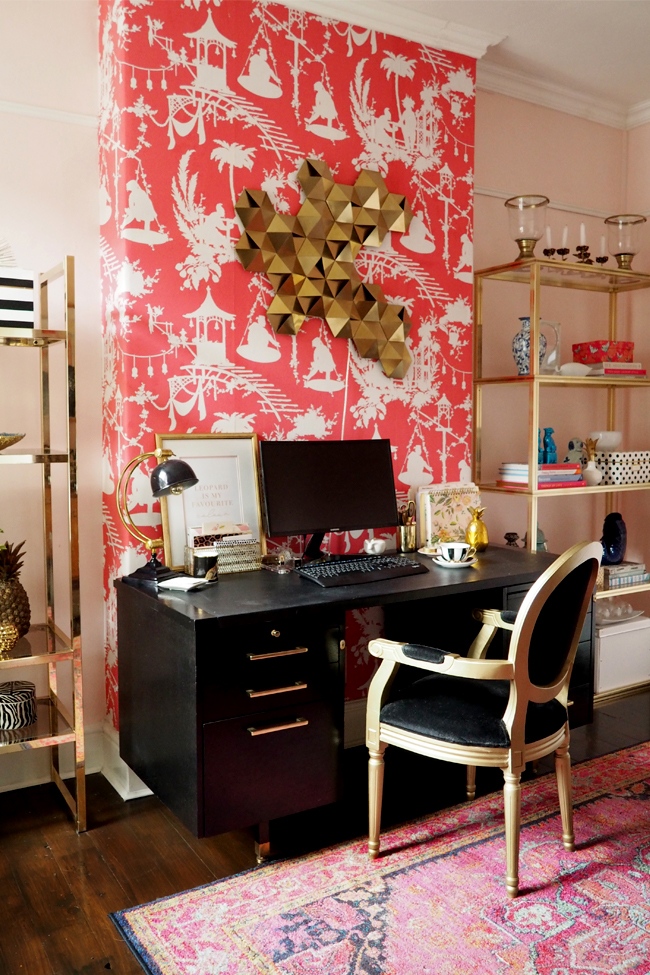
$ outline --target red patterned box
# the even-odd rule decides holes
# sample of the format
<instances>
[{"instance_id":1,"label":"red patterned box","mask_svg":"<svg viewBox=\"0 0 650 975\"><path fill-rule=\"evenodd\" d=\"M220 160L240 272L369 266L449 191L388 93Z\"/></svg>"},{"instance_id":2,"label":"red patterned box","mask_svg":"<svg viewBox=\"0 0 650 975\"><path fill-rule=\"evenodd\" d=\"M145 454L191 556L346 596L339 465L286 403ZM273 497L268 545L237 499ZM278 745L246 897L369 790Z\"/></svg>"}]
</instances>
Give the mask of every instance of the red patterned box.
<instances>
[{"instance_id":1,"label":"red patterned box","mask_svg":"<svg viewBox=\"0 0 650 975\"><path fill-rule=\"evenodd\" d=\"M581 343L572 345L573 361L589 365L602 362L633 362L634 343L625 341L594 340L589 342Z\"/></svg>"}]
</instances>

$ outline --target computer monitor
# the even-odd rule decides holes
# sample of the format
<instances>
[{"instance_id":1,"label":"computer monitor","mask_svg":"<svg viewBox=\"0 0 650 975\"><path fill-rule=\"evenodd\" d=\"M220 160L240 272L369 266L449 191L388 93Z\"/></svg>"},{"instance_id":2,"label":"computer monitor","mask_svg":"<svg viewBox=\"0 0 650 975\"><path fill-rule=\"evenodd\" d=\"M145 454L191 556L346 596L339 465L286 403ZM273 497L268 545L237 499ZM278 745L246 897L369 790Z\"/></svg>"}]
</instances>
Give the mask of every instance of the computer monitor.
<instances>
[{"instance_id":1,"label":"computer monitor","mask_svg":"<svg viewBox=\"0 0 650 975\"><path fill-rule=\"evenodd\" d=\"M398 521L390 440L345 440L341 441L260 441L261 463L267 534L271 536L313 535L306 555L318 555L323 536L327 532L395 526Z\"/></svg>"}]
</instances>

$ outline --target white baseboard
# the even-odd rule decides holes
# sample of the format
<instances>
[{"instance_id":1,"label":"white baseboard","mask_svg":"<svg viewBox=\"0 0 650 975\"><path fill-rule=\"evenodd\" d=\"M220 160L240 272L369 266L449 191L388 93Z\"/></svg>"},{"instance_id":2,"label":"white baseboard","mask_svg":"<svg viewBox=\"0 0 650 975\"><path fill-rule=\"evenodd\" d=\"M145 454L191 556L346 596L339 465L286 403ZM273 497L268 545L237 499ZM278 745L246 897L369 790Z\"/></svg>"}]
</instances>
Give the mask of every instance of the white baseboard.
<instances>
[{"instance_id":1,"label":"white baseboard","mask_svg":"<svg viewBox=\"0 0 650 975\"><path fill-rule=\"evenodd\" d=\"M362 699L345 702L344 711L344 747L349 748L365 744L366 705L367 699Z\"/></svg>"},{"instance_id":2,"label":"white baseboard","mask_svg":"<svg viewBox=\"0 0 650 975\"><path fill-rule=\"evenodd\" d=\"M119 733L107 721L104 725L103 741L104 745L102 773L112 786L125 801L153 794L152 792L138 776L128 767L119 754Z\"/></svg>"},{"instance_id":3,"label":"white baseboard","mask_svg":"<svg viewBox=\"0 0 650 975\"><path fill-rule=\"evenodd\" d=\"M50 752L48 747L0 755L0 793L42 784L50 782ZM104 730L102 724L85 727L86 774L102 771L104 760ZM63 778L72 778L74 774L74 756L73 745L69 744L59 748L61 774Z\"/></svg>"}]
</instances>

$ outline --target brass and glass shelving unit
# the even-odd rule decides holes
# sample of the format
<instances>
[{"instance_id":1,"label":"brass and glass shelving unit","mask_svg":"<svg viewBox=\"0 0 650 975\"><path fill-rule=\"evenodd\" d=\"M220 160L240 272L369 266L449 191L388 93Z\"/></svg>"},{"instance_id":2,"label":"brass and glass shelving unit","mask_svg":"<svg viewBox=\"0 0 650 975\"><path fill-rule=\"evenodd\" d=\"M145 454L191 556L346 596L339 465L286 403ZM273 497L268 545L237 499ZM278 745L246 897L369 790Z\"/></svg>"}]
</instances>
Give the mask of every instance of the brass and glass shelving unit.
<instances>
[{"instance_id":1,"label":"brass and glass shelving unit","mask_svg":"<svg viewBox=\"0 0 650 975\"><path fill-rule=\"evenodd\" d=\"M493 492L523 496L527 501L527 546L532 551L536 551L539 498L570 495L605 495L607 512L614 510L614 496L632 491L648 491L650 483L623 485L600 485L593 487L545 489L511 489L487 482L482 478L483 390L489 386L510 386L527 389L528 411L527 451L528 457L529 485L536 485L538 478L538 429L540 425L540 389L566 387L577 389L600 388L607 393L607 429L615 430L617 392L622 388L650 387L650 378L618 377L573 377L558 375L544 375L539 372L539 354L540 291L543 286L603 293L609 295L609 340L617 340L618 310L618 295L623 293L650 288L650 275L616 268L609 269L594 265L576 264L547 259L527 259L480 270L475 273L474 313L475 317L473 383L473 406L474 410L473 441L474 480L483 492ZM486 279L529 285L530 295L530 374L526 376L508 376L484 377L483 372L483 284ZM613 590L596 591L595 598L599 599L650 590L650 583Z\"/></svg>"},{"instance_id":2,"label":"brass and glass shelving unit","mask_svg":"<svg viewBox=\"0 0 650 975\"><path fill-rule=\"evenodd\" d=\"M51 776L71 809L78 833L86 830L86 803L79 586L79 556L75 385L75 322L74 257L67 256L62 263L39 276L40 294L40 329L0 327L0 346L37 349L40 358L41 438L40 448L34 451L9 450L0 453L0 477L4 466L39 465L42 472L42 509L44 540L45 621L32 625L27 636L22 638L9 653L0 656L0 679L7 680L11 669L45 665L48 677L48 695L37 700L38 717L36 723L19 731L0 732L0 754L49 747ZM52 465L65 465L67 469L68 549L67 582L69 589L69 618L64 628L57 625L55 610L55 575L52 512ZM64 450L53 450L51 443L50 420L50 348L54 345L63 345L67 443ZM49 285L62 278L63 290L63 329L49 330ZM67 743L74 744L74 793L62 777L59 764L59 747ZM57 664L68 661L72 669L72 705L71 710L59 696Z\"/></svg>"}]
</instances>

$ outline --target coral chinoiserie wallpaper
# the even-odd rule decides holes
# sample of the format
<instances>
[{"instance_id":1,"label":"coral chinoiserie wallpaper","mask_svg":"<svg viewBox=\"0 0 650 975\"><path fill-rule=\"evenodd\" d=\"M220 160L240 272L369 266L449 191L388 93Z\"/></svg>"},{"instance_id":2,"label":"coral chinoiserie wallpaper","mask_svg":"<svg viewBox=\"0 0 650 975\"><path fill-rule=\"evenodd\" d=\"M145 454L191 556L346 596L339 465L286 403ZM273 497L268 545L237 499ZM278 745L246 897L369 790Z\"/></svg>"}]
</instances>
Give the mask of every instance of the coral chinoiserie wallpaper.
<instances>
[{"instance_id":1,"label":"coral chinoiserie wallpaper","mask_svg":"<svg viewBox=\"0 0 650 975\"><path fill-rule=\"evenodd\" d=\"M113 494L120 470L139 452L154 449L154 432L257 432L261 438L390 438L398 495L403 501L410 485L463 478L469 473L474 76L475 60L257 0L100 0L102 102L100 135L104 358L104 477L107 626L106 668L109 711L117 725L117 645L113 579L143 560L117 519ZM362 279L380 284L388 301L407 305L414 324L407 342L414 362L403 380L388 380L377 362L359 358L350 341L333 338L323 320L308 319L297 336L274 335L264 315L273 292L266 276L245 272L233 251L241 230L233 207L243 188L264 189L280 213L296 213L301 202L296 173L305 158L325 159L338 182L353 183L362 168L380 171L390 192L406 194L415 215L407 234L389 233L380 248L363 248L356 262ZM382 629L379 611L363 610L348 614L348 699L364 696L372 670L366 642ZM130 503L138 524L153 531L161 519L142 468L132 483ZM343 552L360 550L364 533L350 532L337 542Z\"/></svg>"}]
</instances>

